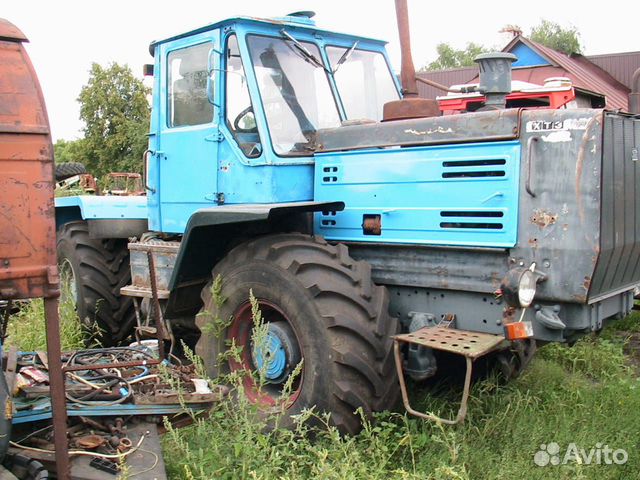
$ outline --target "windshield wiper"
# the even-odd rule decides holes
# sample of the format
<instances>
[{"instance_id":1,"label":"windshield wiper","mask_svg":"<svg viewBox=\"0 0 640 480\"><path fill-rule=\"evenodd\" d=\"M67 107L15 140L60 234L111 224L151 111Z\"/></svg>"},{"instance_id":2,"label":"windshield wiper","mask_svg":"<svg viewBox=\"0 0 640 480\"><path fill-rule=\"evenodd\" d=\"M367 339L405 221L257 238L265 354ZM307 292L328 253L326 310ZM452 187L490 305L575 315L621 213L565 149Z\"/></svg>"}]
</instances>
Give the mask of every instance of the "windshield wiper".
<instances>
[{"instance_id":1,"label":"windshield wiper","mask_svg":"<svg viewBox=\"0 0 640 480\"><path fill-rule=\"evenodd\" d=\"M321 68L330 74L334 73L325 66L321 60L320 60L303 45L299 42L284 29L281 29L280 32L283 37L291 41L297 50L307 62L312 64L317 67Z\"/></svg>"},{"instance_id":2,"label":"windshield wiper","mask_svg":"<svg viewBox=\"0 0 640 480\"><path fill-rule=\"evenodd\" d=\"M264 67L272 69L276 72L280 72L282 76L280 90L282 97L289 108L294 115L300 127L300 130L308 141L312 141L315 129L299 102L293 85L284 71L276 54L273 48L269 47L260 54L260 59Z\"/></svg>"},{"instance_id":3,"label":"windshield wiper","mask_svg":"<svg viewBox=\"0 0 640 480\"><path fill-rule=\"evenodd\" d=\"M359 42L360 41L355 41L353 45L349 48L345 50L343 54L337 62L335 67L332 72L334 74L338 71L339 67L348 60L357 46Z\"/></svg>"}]
</instances>

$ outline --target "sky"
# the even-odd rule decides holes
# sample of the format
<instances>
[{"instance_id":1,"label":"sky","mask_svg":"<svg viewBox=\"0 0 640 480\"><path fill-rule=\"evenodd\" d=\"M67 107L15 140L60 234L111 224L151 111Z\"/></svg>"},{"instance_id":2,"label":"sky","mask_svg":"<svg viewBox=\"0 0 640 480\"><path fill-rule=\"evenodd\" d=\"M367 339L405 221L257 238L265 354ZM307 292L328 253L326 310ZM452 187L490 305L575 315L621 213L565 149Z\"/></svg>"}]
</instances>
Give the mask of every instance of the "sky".
<instances>
[{"instance_id":1,"label":"sky","mask_svg":"<svg viewBox=\"0 0 640 480\"><path fill-rule=\"evenodd\" d=\"M85 0L4 0L0 6L0 16L14 23L30 40L27 49L38 74L47 105L54 141L58 139L73 140L82 136L82 123L79 118L79 105L76 100L82 87L87 81L92 61L106 66L111 61L129 65L136 76L142 78L142 64L153 62L147 50L150 42L227 18L240 15L274 17L301 10L315 10L317 25L321 28L387 40L392 66L398 71L400 63L398 39L393 0L263 0L207 1L185 0L174 1L158 0L111 0L104 2ZM502 49L510 39L509 34L498 33L505 25L518 25L526 34L544 18L579 30L584 53L591 55L640 50L640 40L630 32L637 31L637 20L640 9L636 1L614 0L607 2L606 7L596 9L583 2L539 0L535 2L494 1L490 2L408 0L413 55L416 69L436 59L436 45L443 41L461 49L470 41Z\"/></svg>"}]
</instances>

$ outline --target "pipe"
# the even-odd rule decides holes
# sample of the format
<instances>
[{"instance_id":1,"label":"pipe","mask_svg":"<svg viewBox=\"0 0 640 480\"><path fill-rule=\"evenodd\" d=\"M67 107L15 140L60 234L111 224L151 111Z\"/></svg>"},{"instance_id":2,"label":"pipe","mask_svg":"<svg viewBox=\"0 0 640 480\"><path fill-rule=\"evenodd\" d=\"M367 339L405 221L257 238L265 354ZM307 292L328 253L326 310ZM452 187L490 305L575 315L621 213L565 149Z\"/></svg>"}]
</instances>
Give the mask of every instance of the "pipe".
<instances>
[{"instance_id":1,"label":"pipe","mask_svg":"<svg viewBox=\"0 0 640 480\"><path fill-rule=\"evenodd\" d=\"M407 0L395 0L396 11L401 53L401 71L402 99L388 102L384 105L383 112L383 121L399 120L404 119L434 117L441 113L435 100L420 98L418 94L416 75L411 53L408 10L407 4Z\"/></svg>"},{"instance_id":2,"label":"pipe","mask_svg":"<svg viewBox=\"0 0 640 480\"><path fill-rule=\"evenodd\" d=\"M415 70L412 58L410 39L409 19L408 12L407 0L395 0L395 4L401 52L401 81L404 97L417 97L418 93Z\"/></svg>"},{"instance_id":3,"label":"pipe","mask_svg":"<svg viewBox=\"0 0 640 480\"><path fill-rule=\"evenodd\" d=\"M162 314L157 292L157 282L155 264L152 250L147 250L147 256L150 278L151 290L152 294L151 305L153 315L156 325L156 330L159 353L159 357L162 361L165 359L164 342L165 337L164 322Z\"/></svg>"},{"instance_id":4,"label":"pipe","mask_svg":"<svg viewBox=\"0 0 640 480\"><path fill-rule=\"evenodd\" d=\"M62 368L60 334L60 324L58 310L59 297L44 298L44 308L46 329L47 355L50 384L50 393L52 410L56 467L57 478L61 480L69 480L70 476L67 431L67 421L64 376Z\"/></svg>"},{"instance_id":5,"label":"pipe","mask_svg":"<svg viewBox=\"0 0 640 480\"><path fill-rule=\"evenodd\" d=\"M12 395L7 384L5 375L0 372L0 405L4 405L4 412L0 414L0 462L2 462L9 446L9 442L11 435L12 420L11 415L12 411L11 406ZM0 344L0 359L1 357L2 344ZM10 304L6 306L7 310L10 308Z\"/></svg>"},{"instance_id":6,"label":"pipe","mask_svg":"<svg viewBox=\"0 0 640 480\"><path fill-rule=\"evenodd\" d=\"M461 93L461 89L459 88L453 89L437 82L422 77L416 76L417 81L433 87L440 90L447 91L445 92Z\"/></svg>"},{"instance_id":7,"label":"pipe","mask_svg":"<svg viewBox=\"0 0 640 480\"><path fill-rule=\"evenodd\" d=\"M629 113L640 114L640 67L634 73L632 77L631 88L631 92L629 95L628 101Z\"/></svg>"}]
</instances>

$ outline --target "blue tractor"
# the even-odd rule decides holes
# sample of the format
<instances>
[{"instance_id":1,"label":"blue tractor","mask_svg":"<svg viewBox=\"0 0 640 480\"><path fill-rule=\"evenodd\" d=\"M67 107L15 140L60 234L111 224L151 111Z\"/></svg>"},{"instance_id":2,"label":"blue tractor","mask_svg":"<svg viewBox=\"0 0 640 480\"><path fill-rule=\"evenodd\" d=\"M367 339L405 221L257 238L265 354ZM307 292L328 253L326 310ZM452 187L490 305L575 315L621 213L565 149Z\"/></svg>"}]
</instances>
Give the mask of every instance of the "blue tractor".
<instances>
[{"instance_id":1,"label":"blue tractor","mask_svg":"<svg viewBox=\"0 0 640 480\"><path fill-rule=\"evenodd\" d=\"M506 108L511 59L498 55L485 60L479 89L486 97L486 107L467 114L441 116L403 88L391 69L383 41L322 30L305 11L278 19L232 18L152 43L153 104L148 149L144 156L146 197L77 196L56 199L60 265L71 274L80 318L102 327L102 343L115 344L155 327L143 324L156 296L170 337L195 348L212 376L235 370L265 369L266 385L258 390L251 375L244 378L246 396L267 408L283 401L291 415L313 405L332 414L332 421L346 433L358 430L357 407L368 413L393 407L406 388L404 374L418 381L430 377L448 357L440 352L463 354L470 365L477 356L493 352L507 375L517 373L541 342L570 342L631 311L634 287L640 282L639 176L637 156L640 121L632 116L586 105L566 110ZM256 298L268 328L267 350L253 346L250 290ZM242 349L239 358L219 360L231 340ZM302 359L302 369L284 400L283 385Z\"/></svg>"}]
</instances>

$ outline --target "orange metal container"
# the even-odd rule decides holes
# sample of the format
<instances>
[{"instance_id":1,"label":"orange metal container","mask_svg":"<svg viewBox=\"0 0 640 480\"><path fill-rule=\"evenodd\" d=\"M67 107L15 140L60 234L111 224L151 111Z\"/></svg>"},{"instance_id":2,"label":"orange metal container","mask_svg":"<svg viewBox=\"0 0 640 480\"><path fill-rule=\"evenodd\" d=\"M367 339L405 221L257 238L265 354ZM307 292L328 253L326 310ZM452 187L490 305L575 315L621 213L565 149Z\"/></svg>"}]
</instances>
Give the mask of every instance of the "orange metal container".
<instances>
[{"instance_id":1,"label":"orange metal container","mask_svg":"<svg viewBox=\"0 0 640 480\"><path fill-rule=\"evenodd\" d=\"M28 41L23 33L8 21L0 18L0 299L12 299L44 297L44 304L54 436L57 479L66 480L70 479L66 429L65 389L61 360L58 307L59 281L56 257L53 150L48 119L43 97L36 74L22 43Z\"/></svg>"},{"instance_id":2,"label":"orange metal container","mask_svg":"<svg viewBox=\"0 0 640 480\"><path fill-rule=\"evenodd\" d=\"M53 151L47 114L43 97L36 74L22 43L27 40L23 33L8 21L0 19L0 114L0 299L10 299L57 296L59 292L55 245L55 214L53 198L54 179Z\"/></svg>"}]
</instances>

